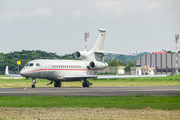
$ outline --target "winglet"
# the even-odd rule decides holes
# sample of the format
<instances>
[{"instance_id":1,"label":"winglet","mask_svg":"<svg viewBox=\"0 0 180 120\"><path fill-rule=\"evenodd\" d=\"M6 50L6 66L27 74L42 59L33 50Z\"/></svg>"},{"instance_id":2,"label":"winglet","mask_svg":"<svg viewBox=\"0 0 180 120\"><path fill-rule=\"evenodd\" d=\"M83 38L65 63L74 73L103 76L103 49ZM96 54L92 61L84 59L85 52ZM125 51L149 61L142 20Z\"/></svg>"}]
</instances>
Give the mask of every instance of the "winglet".
<instances>
[{"instance_id":1,"label":"winglet","mask_svg":"<svg viewBox=\"0 0 180 120\"><path fill-rule=\"evenodd\" d=\"M8 66L6 66L5 73L5 75L8 75L9 74L9 70Z\"/></svg>"}]
</instances>

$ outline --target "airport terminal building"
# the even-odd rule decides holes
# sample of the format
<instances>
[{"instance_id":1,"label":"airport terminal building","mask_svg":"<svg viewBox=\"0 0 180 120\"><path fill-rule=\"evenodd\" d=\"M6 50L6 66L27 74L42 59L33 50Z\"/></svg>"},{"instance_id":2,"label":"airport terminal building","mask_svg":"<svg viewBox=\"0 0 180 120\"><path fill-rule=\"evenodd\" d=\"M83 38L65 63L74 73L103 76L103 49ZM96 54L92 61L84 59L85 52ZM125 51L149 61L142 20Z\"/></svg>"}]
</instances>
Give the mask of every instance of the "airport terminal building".
<instances>
[{"instance_id":1,"label":"airport terminal building","mask_svg":"<svg viewBox=\"0 0 180 120\"><path fill-rule=\"evenodd\" d=\"M136 67L140 67L147 66L150 68L155 68L154 70L154 74L170 74L174 72L175 72L176 68L176 53L172 53L160 52L155 52L151 54L146 54L135 62ZM178 61L179 59L178 66L178 71L180 71L180 53L178 53Z\"/></svg>"}]
</instances>

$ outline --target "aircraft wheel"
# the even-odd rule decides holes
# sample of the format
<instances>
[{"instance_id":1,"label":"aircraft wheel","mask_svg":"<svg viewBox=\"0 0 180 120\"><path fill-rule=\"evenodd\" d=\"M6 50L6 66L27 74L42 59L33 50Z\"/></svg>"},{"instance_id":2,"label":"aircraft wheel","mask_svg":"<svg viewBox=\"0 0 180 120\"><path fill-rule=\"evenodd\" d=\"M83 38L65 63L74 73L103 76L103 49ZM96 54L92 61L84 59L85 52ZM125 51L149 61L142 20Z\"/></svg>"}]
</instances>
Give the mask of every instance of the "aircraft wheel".
<instances>
[{"instance_id":1,"label":"aircraft wheel","mask_svg":"<svg viewBox=\"0 0 180 120\"><path fill-rule=\"evenodd\" d=\"M61 87L61 82L58 82L57 87Z\"/></svg>"},{"instance_id":2,"label":"aircraft wheel","mask_svg":"<svg viewBox=\"0 0 180 120\"><path fill-rule=\"evenodd\" d=\"M61 87L61 82L59 81L55 81L54 83L54 87Z\"/></svg>"},{"instance_id":3,"label":"aircraft wheel","mask_svg":"<svg viewBox=\"0 0 180 120\"><path fill-rule=\"evenodd\" d=\"M87 80L83 82L82 85L84 87L89 87L90 85L89 80L88 82Z\"/></svg>"},{"instance_id":4,"label":"aircraft wheel","mask_svg":"<svg viewBox=\"0 0 180 120\"><path fill-rule=\"evenodd\" d=\"M32 85L32 88L35 88L35 85Z\"/></svg>"},{"instance_id":5,"label":"aircraft wheel","mask_svg":"<svg viewBox=\"0 0 180 120\"><path fill-rule=\"evenodd\" d=\"M54 87L57 87L57 84L55 80L54 85Z\"/></svg>"},{"instance_id":6,"label":"aircraft wheel","mask_svg":"<svg viewBox=\"0 0 180 120\"><path fill-rule=\"evenodd\" d=\"M82 85L84 87L86 87L85 82L83 82Z\"/></svg>"}]
</instances>

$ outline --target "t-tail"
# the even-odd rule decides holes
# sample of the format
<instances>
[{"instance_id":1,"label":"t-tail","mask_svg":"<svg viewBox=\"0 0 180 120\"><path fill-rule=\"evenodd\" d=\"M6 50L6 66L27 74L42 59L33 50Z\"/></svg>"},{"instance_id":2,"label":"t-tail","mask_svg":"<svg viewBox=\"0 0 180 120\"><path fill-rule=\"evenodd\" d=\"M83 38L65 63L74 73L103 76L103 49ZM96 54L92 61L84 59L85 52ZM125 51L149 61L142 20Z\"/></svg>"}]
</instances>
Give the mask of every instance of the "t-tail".
<instances>
[{"instance_id":1,"label":"t-tail","mask_svg":"<svg viewBox=\"0 0 180 120\"><path fill-rule=\"evenodd\" d=\"M111 54L126 55L132 55L130 54L124 53L110 52L104 51L104 46L106 33L106 29L99 29L100 33L96 41L96 42L93 47L90 51L78 51L74 53L76 54L74 54L76 59L90 61L102 61L103 63L104 59L104 56L107 54Z\"/></svg>"},{"instance_id":2,"label":"t-tail","mask_svg":"<svg viewBox=\"0 0 180 120\"><path fill-rule=\"evenodd\" d=\"M87 50L83 51L79 51L75 52L75 58L80 60L93 61L104 61L103 56L104 58L104 54L103 53L99 53L99 52L103 52L104 50L104 45L106 33L106 30L104 29L99 29L100 33L96 41L96 42L93 47L90 51L85 51Z\"/></svg>"},{"instance_id":3,"label":"t-tail","mask_svg":"<svg viewBox=\"0 0 180 120\"><path fill-rule=\"evenodd\" d=\"M104 50L104 45L105 41L106 31L105 29L99 29L100 33L95 44L94 45L91 51L91 52L102 51Z\"/></svg>"}]
</instances>

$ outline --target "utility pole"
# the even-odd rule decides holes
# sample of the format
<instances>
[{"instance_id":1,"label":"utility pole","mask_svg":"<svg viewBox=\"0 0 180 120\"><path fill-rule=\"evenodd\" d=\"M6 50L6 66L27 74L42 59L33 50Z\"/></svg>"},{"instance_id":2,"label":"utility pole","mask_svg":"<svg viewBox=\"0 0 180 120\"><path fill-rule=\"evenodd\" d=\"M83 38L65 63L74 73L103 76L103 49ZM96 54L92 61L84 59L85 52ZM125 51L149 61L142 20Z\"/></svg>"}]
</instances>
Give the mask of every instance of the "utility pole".
<instances>
[{"instance_id":1,"label":"utility pole","mask_svg":"<svg viewBox=\"0 0 180 120\"><path fill-rule=\"evenodd\" d=\"M89 38L89 33L85 32L87 33L84 33L85 46L85 50L87 51L87 38Z\"/></svg>"},{"instance_id":2,"label":"utility pole","mask_svg":"<svg viewBox=\"0 0 180 120\"><path fill-rule=\"evenodd\" d=\"M178 74L178 49L177 45L179 37L179 34L175 34L175 38L176 46L176 74Z\"/></svg>"}]
</instances>

